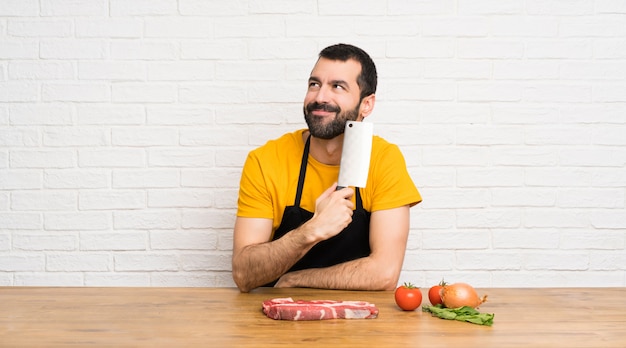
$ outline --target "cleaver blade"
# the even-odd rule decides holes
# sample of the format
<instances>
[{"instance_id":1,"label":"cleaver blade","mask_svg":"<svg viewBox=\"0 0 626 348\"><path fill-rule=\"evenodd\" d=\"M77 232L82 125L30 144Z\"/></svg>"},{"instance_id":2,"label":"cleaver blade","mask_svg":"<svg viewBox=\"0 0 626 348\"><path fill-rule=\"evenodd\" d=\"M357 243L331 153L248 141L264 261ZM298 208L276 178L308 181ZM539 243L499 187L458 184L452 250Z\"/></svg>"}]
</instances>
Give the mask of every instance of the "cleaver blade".
<instances>
[{"instance_id":1,"label":"cleaver blade","mask_svg":"<svg viewBox=\"0 0 626 348\"><path fill-rule=\"evenodd\" d=\"M365 188L368 176L371 155L373 135L373 124L363 122L347 121L345 128L340 166L337 189L351 186Z\"/></svg>"}]
</instances>

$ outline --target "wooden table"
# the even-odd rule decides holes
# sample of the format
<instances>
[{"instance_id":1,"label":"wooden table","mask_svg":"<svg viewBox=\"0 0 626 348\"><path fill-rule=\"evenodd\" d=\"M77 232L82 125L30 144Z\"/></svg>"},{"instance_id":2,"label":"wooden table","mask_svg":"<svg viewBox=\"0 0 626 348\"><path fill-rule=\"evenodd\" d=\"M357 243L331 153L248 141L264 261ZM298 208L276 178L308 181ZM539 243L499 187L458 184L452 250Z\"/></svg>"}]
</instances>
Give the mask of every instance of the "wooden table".
<instances>
[{"instance_id":1,"label":"wooden table","mask_svg":"<svg viewBox=\"0 0 626 348\"><path fill-rule=\"evenodd\" d=\"M494 325L489 327L456 321L439 319L421 311L405 312L396 307L392 292L351 292L307 289L258 289L245 295L232 288L72 288L0 287L0 347L98 346L154 346L260 347L512 347L626 347L626 288L479 289L479 294L489 294L489 300L479 310L495 314ZM276 297L291 297L298 299L363 300L376 304L380 311L378 319L333 320L300 322L271 320L261 312L262 300ZM429 304L426 296L423 304Z\"/></svg>"}]
</instances>

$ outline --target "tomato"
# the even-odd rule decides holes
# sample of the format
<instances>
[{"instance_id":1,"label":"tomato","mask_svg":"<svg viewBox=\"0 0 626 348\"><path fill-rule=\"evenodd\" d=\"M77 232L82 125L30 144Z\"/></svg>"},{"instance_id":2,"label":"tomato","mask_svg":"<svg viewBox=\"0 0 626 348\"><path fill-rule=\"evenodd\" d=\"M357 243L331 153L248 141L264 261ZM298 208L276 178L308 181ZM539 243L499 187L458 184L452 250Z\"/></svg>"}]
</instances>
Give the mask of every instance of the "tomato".
<instances>
[{"instance_id":1,"label":"tomato","mask_svg":"<svg viewBox=\"0 0 626 348\"><path fill-rule=\"evenodd\" d=\"M444 286L448 284L442 279L442 281L437 285L433 286L429 289L428 294L429 300L432 305L443 304L443 302L441 296L441 292Z\"/></svg>"},{"instance_id":2,"label":"tomato","mask_svg":"<svg viewBox=\"0 0 626 348\"><path fill-rule=\"evenodd\" d=\"M402 310L409 311L413 311L421 305L422 299L422 294L419 288L414 286L410 283L404 283L404 285L398 287L395 291L395 300L397 304Z\"/></svg>"}]
</instances>

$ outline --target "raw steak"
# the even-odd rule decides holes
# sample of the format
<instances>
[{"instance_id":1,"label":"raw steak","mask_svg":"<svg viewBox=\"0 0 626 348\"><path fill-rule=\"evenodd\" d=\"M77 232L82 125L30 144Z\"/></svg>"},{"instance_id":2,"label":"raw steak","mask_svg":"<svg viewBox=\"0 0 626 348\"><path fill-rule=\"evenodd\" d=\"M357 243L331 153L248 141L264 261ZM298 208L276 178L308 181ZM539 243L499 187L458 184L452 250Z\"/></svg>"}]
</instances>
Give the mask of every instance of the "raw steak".
<instances>
[{"instance_id":1,"label":"raw steak","mask_svg":"<svg viewBox=\"0 0 626 348\"><path fill-rule=\"evenodd\" d=\"M301 300L295 301L291 298L277 298L267 300L263 302L263 312L270 318L278 320L298 320L296 321L311 320L344 319L372 319L377 317L379 310L374 304L362 301L344 301L322 300Z\"/></svg>"}]
</instances>

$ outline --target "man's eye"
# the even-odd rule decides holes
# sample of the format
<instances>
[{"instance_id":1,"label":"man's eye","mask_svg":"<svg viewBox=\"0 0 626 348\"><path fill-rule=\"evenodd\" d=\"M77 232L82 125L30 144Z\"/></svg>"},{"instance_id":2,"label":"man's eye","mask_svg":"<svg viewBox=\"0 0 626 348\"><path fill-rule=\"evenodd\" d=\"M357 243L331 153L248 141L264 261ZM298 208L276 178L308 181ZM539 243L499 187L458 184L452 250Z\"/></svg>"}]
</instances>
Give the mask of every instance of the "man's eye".
<instances>
[{"instance_id":1,"label":"man's eye","mask_svg":"<svg viewBox=\"0 0 626 348\"><path fill-rule=\"evenodd\" d=\"M319 85L319 83L315 82L309 82L309 86L310 88L313 87L318 87Z\"/></svg>"},{"instance_id":2,"label":"man's eye","mask_svg":"<svg viewBox=\"0 0 626 348\"><path fill-rule=\"evenodd\" d=\"M335 89L346 89L342 86L344 85L336 84L334 86Z\"/></svg>"}]
</instances>

